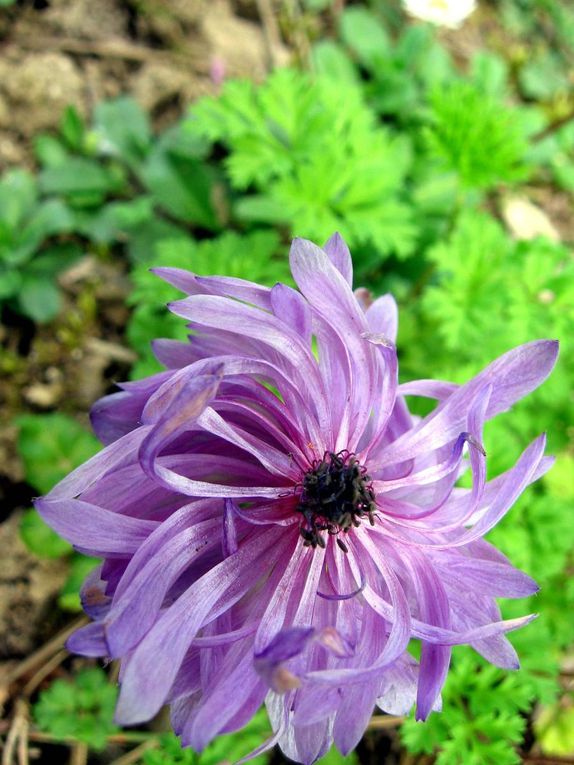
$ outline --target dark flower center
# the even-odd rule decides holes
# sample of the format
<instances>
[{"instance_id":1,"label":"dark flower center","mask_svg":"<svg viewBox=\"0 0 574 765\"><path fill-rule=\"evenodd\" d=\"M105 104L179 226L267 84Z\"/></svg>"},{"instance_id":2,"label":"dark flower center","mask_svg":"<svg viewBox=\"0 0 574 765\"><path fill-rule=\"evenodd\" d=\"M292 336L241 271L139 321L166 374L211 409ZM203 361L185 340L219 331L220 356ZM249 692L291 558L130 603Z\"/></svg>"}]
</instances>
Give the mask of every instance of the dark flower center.
<instances>
[{"instance_id":1,"label":"dark flower center","mask_svg":"<svg viewBox=\"0 0 574 765\"><path fill-rule=\"evenodd\" d=\"M329 535L337 535L341 532L348 533L351 528L360 526L360 519L367 516L373 526L376 508L375 497L372 488L371 479L353 454L345 451L339 453L325 452L322 459L314 461L310 470L305 474L301 486L301 493L297 509L303 516L300 532L306 546L325 547L325 540L322 533L326 531ZM337 537L337 544L346 553L349 549L341 539Z\"/></svg>"}]
</instances>

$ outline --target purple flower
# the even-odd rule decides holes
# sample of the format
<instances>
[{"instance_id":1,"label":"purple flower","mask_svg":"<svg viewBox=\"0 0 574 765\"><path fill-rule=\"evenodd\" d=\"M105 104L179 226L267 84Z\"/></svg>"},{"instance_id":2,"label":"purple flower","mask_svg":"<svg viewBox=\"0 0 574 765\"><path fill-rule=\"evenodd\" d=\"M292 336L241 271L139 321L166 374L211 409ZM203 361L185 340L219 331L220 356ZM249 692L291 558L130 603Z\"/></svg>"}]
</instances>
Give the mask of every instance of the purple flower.
<instances>
[{"instance_id":1,"label":"purple flower","mask_svg":"<svg viewBox=\"0 0 574 765\"><path fill-rule=\"evenodd\" d=\"M85 655L122 659L117 720L126 725L145 722L170 703L173 725L185 745L201 750L218 734L242 728L265 701L275 734L259 751L277 742L290 759L312 764L334 744L345 754L357 745L375 706L394 715L406 713L415 702L420 720L438 708L453 645L468 644L498 667L517 668L517 655L504 635L534 617L502 621L495 597L525 597L537 591L536 584L483 539L527 486L550 468L543 435L533 442L509 471L487 482L482 436L483 424L540 385L554 366L558 345L552 341L535 341L508 352L463 386L428 379L398 385L396 348L397 306L388 294L370 303L364 290L353 293L351 254L337 234L322 249L302 239L292 243L291 268L299 292L279 283L271 289L239 279L197 276L177 269L162 269L159 275L189 295L169 308L189 322L190 342L157 340L154 351L167 370L149 378L120 385L122 391L98 401L93 410L93 428L107 447L36 503L44 519L79 550L105 559L102 566L83 586L83 605L94 621L70 638L69 649ZM435 399L438 406L423 420L410 415L404 398L411 395ZM411 637L422 641L420 663L406 651ZM455 486L465 468L473 474L471 490Z\"/></svg>"}]
</instances>

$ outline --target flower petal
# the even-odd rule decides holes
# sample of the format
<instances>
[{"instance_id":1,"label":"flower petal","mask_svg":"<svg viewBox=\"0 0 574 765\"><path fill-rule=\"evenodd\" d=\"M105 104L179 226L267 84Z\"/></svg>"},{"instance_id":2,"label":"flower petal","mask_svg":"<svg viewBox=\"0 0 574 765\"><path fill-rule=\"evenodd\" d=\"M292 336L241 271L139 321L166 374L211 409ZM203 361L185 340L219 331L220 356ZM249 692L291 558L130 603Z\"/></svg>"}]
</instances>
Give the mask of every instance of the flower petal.
<instances>
[{"instance_id":1,"label":"flower petal","mask_svg":"<svg viewBox=\"0 0 574 765\"><path fill-rule=\"evenodd\" d=\"M240 599L252 586L253 582L270 570L282 554L282 547L277 544L279 531L273 528L253 532L248 544L240 547L237 553L225 559L199 579L166 610L139 644L129 658L123 678L116 716L117 721L125 726L150 719L160 708L165 700L187 650L208 615L213 619L217 614L225 611Z\"/></svg>"},{"instance_id":2,"label":"flower petal","mask_svg":"<svg viewBox=\"0 0 574 765\"><path fill-rule=\"evenodd\" d=\"M482 372L465 385L456 390L419 424L392 443L384 450L384 464L391 464L408 460L423 452L437 449L452 440L463 430L468 406L479 390L487 385L492 385L493 391L486 417L491 418L497 414L506 411L517 401L539 386L550 373L556 361L558 350L558 342L547 340L540 340L520 346L508 352L485 368Z\"/></svg>"},{"instance_id":3,"label":"flower petal","mask_svg":"<svg viewBox=\"0 0 574 765\"><path fill-rule=\"evenodd\" d=\"M53 499L44 498L35 500L35 506L42 517L57 533L76 547L93 550L98 557L133 554L158 525L155 521L142 520L109 511L104 508L76 499Z\"/></svg>"},{"instance_id":4,"label":"flower petal","mask_svg":"<svg viewBox=\"0 0 574 765\"><path fill-rule=\"evenodd\" d=\"M341 274L351 288L353 284L353 265L349 249L342 236L336 231L324 245L323 249L335 267Z\"/></svg>"}]
</instances>

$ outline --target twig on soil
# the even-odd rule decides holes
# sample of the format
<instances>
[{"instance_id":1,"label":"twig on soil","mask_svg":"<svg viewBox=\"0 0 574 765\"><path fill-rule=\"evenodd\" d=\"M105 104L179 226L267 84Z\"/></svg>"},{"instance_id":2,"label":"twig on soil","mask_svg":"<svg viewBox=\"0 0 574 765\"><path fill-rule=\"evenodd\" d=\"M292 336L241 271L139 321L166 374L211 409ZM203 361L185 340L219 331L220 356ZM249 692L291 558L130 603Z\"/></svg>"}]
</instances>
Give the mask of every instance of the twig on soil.
<instances>
[{"instance_id":1,"label":"twig on soil","mask_svg":"<svg viewBox=\"0 0 574 765\"><path fill-rule=\"evenodd\" d=\"M88 755L88 748L86 744L82 742L77 742L72 748L70 756L69 765L87 765Z\"/></svg>"},{"instance_id":2,"label":"twig on soil","mask_svg":"<svg viewBox=\"0 0 574 765\"><path fill-rule=\"evenodd\" d=\"M35 51L40 50L57 51L80 56L95 56L102 58L117 59L139 63L146 63L150 61L162 61L168 63L186 64L193 67L197 71L208 74L209 65L204 56L199 56L170 51L161 51L130 43L119 39L103 41L81 40L70 38L43 36L28 37L23 35L15 38L13 42L25 50Z\"/></svg>"},{"instance_id":3,"label":"twig on soil","mask_svg":"<svg viewBox=\"0 0 574 765\"><path fill-rule=\"evenodd\" d=\"M47 677L66 659L69 654L64 648L43 665L40 668L32 677L24 687L21 695L26 698L30 697L35 690L43 681Z\"/></svg>"},{"instance_id":4,"label":"twig on soil","mask_svg":"<svg viewBox=\"0 0 574 765\"><path fill-rule=\"evenodd\" d=\"M85 344L86 350L111 360L126 363L134 363L137 359L137 354L131 350L119 344L93 337L87 340Z\"/></svg>"},{"instance_id":5,"label":"twig on soil","mask_svg":"<svg viewBox=\"0 0 574 765\"><path fill-rule=\"evenodd\" d=\"M367 726L367 730L383 730L398 727L404 722L405 718L401 716L379 715L371 717L371 718Z\"/></svg>"},{"instance_id":6,"label":"twig on soil","mask_svg":"<svg viewBox=\"0 0 574 765\"><path fill-rule=\"evenodd\" d=\"M345 0L333 0L331 8L331 13L334 20L337 25L339 20L343 13L345 8Z\"/></svg>"},{"instance_id":7,"label":"twig on soil","mask_svg":"<svg viewBox=\"0 0 574 765\"><path fill-rule=\"evenodd\" d=\"M268 68L271 69L277 65L277 52L281 45L281 38L276 16L272 4L272 0L256 0L256 5L262 26L268 64Z\"/></svg>"},{"instance_id":8,"label":"twig on soil","mask_svg":"<svg viewBox=\"0 0 574 765\"><path fill-rule=\"evenodd\" d=\"M157 737L157 733L142 731L122 731L122 732L108 736L107 743L119 745L138 744ZM48 733L30 729L28 732L28 738L30 742L37 743L60 744L72 746L77 743L77 739L70 737L56 737ZM0 734L5 733L11 729L13 722L0 721Z\"/></svg>"},{"instance_id":9,"label":"twig on soil","mask_svg":"<svg viewBox=\"0 0 574 765\"><path fill-rule=\"evenodd\" d=\"M294 44L300 59L307 68L312 68L311 45L306 32L303 26L303 14L300 6L298 0L284 0L286 9L289 14L290 20L293 27L292 33Z\"/></svg>"},{"instance_id":10,"label":"twig on soil","mask_svg":"<svg viewBox=\"0 0 574 765\"><path fill-rule=\"evenodd\" d=\"M6 688L32 670L39 664L48 660L61 649L68 637L80 627L87 623L87 617L80 617L68 627L59 633L40 648L17 665L0 683L0 689Z\"/></svg>"},{"instance_id":11,"label":"twig on soil","mask_svg":"<svg viewBox=\"0 0 574 765\"><path fill-rule=\"evenodd\" d=\"M110 765L131 765L141 759L141 757L145 752L158 747L159 745L159 740L157 737L144 742L129 752L113 761Z\"/></svg>"},{"instance_id":12,"label":"twig on soil","mask_svg":"<svg viewBox=\"0 0 574 765\"><path fill-rule=\"evenodd\" d=\"M16 703L16 707L14 716L10 724L2 756L2 765L13 765L14 761L13 757L15 752L17 752L18 758L18 765L29 765L28 748L28 736L29 722L28 707L25 701L19 699Z\"/></svg>"}]
</instances>

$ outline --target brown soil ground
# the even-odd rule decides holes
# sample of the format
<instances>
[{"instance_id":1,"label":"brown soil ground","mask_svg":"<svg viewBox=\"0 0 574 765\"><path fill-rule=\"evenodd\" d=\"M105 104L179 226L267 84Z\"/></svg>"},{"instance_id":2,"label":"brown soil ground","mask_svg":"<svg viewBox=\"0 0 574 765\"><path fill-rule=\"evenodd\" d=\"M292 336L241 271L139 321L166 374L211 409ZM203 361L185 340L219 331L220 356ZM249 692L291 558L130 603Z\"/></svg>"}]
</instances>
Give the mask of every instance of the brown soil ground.
<instances>
[{"instance_id":1,"label":"brown soil ground","mask_svg":"<svg viewBox=\"0 0 574 765\"><path fill-rule=\"evenodd\" d=\"M82 114L87 114L96 102L129 92L151 113L157 125L174 119L195 97L215 89L210 74L223 66L226 76L246 76L260 78L265 74L270 58L285 58L286 50L271 44L260 23L256 7L245 3L233 5L226 0L46 0L28 0L0 10L0 168L29 162L30 139L40 131L55 127L65 106L73 103Z\"/></svg>"}]
</instances>

